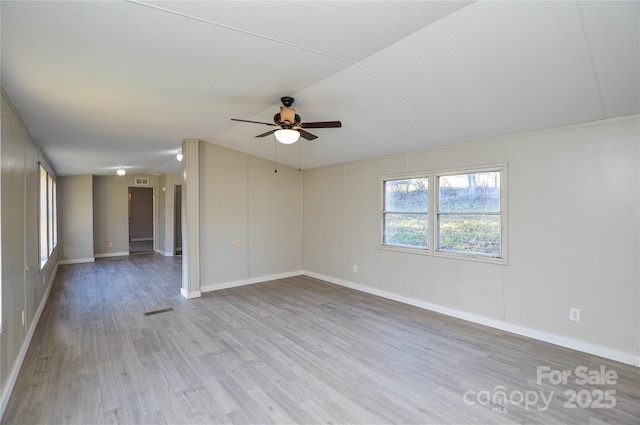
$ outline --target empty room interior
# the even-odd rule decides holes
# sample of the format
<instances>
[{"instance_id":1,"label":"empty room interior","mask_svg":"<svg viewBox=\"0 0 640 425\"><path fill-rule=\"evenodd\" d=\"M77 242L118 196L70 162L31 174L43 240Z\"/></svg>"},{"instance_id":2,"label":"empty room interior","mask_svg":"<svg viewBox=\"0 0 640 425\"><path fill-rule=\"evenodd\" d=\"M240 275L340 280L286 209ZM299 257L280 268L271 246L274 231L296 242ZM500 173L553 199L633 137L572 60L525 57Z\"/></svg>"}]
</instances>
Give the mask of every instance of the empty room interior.
<instances>
[{"instance_id":1,"label":"empty room interior","mask_svg":"<svg viewBox=\"0 0 640 425\"><path fill-rule=\"evenodd\" d=\"M340 424L640 424L640 3L636 1L491 2L455 1L125 1L1 1L1 198L0 415L2 424Z\"/></svg>"}]
</instances>

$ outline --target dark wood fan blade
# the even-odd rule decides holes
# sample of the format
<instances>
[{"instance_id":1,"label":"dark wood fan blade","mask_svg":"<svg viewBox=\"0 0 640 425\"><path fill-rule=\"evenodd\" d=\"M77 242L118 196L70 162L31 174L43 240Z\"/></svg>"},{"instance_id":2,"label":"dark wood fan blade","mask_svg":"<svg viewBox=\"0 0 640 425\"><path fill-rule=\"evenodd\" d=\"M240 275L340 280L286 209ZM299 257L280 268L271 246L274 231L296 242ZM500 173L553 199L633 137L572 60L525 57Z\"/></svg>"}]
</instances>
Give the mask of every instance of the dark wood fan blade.
<instances>
[{"instance_id":1,"label":"dark wood fan blade","mask_svg":"<svg viewBox=\"0 0 640 425\"><path fill-rule=\"evenodd\" d=\"M312 122L300 123L299 127L304 128L338 128L342 126L342 125L341 121L325 121L323 122Z\"/></svg>"},{"instance_id":2,"label":"dark wood fan blade","mask_svg":"<svg viewBox=\"0 0 640 425\"><path fill-rule=\"evenodd\" d=\"M257 121L248 120L231 118L232 121L245 122L250 123L261 124L271 126L276 126L276 124L272 123L261 122Z\"/></svg>"},{"instance_id":3,"label":"dark wood fan blade","mask_svg":"<svg viewBox=\"0 0 640 425\"><path fill-rule=\"evenodd\" d=\"M254 137L257 137L255 138L265 137L274 133L277 130L272 130L268 131L264 133L260 134Z\"/></svg>"},{"instance_id":4,"label":"dark wood fan blade","mask_svg":"<svg viewBox=\"0 0 640 425\"><path fill-rule=\"evenodd\" d=\"M317 136L314 135L306 131L301 129L297 129L297 130L300 134L300 136L307 140L312 140L317 139Z\"/></svg>"}]
</instances>

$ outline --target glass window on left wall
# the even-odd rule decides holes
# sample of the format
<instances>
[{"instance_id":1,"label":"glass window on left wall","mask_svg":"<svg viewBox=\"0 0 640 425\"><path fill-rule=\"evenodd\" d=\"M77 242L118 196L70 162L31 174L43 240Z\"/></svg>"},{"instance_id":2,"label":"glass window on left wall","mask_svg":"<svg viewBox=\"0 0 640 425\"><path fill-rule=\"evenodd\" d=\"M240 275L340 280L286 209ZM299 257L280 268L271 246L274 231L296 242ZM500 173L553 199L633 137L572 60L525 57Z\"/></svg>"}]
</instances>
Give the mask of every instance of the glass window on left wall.
<instances>
[{"instance_id":1,"label":"glass window on left wall","mask_svg":"<svg viewBox=\"0 0 640 425\"><path fill-rule=\"evenodd\" d=\"M388 179L383 180L382 245L391 246L424 249L429 249L428 223L429 219L428 207L429 201L429 182L428 177L419 176L410 178Z\"/></svg>"},{"instance_id":2,"label":"glass window on left wall","mask_svg":"<svg viewBox=\"0 0 640 425\"><path fill-rule=\"evenodd\" d=\"M40 250L40 268L43 268L54 251L57 244L57 220L56 183L52 176L48 173L44 167L40 163L39 196L39 228Z\"/></svg>"}]
</instances>

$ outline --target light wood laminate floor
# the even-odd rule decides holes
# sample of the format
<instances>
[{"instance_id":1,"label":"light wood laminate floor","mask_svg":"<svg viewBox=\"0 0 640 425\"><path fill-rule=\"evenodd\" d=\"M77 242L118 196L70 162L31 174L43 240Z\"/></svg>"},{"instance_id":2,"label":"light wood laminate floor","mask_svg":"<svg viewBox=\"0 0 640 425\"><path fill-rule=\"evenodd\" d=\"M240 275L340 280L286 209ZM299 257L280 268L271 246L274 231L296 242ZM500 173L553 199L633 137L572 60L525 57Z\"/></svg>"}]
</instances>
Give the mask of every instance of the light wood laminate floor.
<instances>
[{"instance_id":1,"label":"light wood laminate floor","mask_svg":"<svg viewBox=\"0 0 640 425\"><path fill-rule=\"evenodd\" d=\"M305 277L297 277L203 294L201 299L187 300L180 296L180 259L153 255L101 260L91 264L61 266L3 419L2 424L255 424L259 423L448 424L640 424L640 369L455 319ZM576 379L578 366L590 372L612 370L618 375L615 383L581 385ZM552 376L566 369L572 373L565 384L538 378L537 367L547 367ZM167 308L174 310L146 316L142 313Z\"/></svg>"}]
</instances>

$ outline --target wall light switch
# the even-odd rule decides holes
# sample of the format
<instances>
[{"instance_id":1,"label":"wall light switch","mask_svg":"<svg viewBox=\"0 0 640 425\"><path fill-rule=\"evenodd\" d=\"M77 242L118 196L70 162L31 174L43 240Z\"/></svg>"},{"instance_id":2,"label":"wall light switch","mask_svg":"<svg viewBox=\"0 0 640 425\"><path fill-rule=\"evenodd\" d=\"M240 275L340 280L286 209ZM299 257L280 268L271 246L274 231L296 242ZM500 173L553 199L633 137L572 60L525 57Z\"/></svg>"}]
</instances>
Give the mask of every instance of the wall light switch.
<instances>
[{"instance_id":1,"label":"wall light switch","mask_svg":"<svg viewBox=\"0 0 640 425\"><path fill-rule=\"evenodd\" d=\"M357 265L353 265L353 273L356 273L357 275L358 271L358 267Z\"/></svg>"},{"instance_id":2,"label":"wall light switch","mask_svg":"<svg viewBox=\"0 0 640 425\"><path fill-rule=\"evenodd\" d=\"M241 240L236 240L236 248L241 248Z\"/></svg>"}]
</instances>

